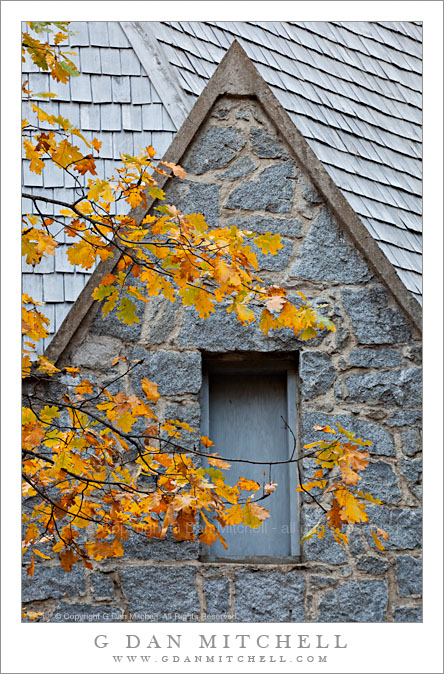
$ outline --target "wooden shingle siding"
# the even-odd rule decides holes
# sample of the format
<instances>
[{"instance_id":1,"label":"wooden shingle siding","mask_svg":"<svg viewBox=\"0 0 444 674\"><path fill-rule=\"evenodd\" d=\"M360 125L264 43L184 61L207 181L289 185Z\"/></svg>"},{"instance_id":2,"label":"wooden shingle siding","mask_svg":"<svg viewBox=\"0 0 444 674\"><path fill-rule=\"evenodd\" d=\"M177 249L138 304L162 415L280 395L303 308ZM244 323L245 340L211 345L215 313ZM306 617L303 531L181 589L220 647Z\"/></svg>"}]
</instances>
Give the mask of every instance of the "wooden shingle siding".
<instances>
[{"instance_id":1,"label":"wooden shingle siding","mask_svg":"<svg viewBox=\"0 0 444 674\"><path fill-rule=\"evenodd\" d=\"M69 29L76 33L70 37L70 47L75 53L72 57L82 75L73 78L65 85L57 83L44 73L40 73L29 58L23 65L23 78L35 92L50 91L57 94L57 98L49 102L34 98L35 102L48 113L62 115L80 128L88 140L97 136L102 143L100 158L96 163L98 177L110 176L119 164L121 152L140 152L143 147L155 142L157 151L161 155L171 142L175 128L123 31L118 22L72 22ZM39 344L39 353L44 350L94 270L77 269L67 261L66 250L73 239L65 240L63 229L57 238L60 245L54 257L44 258L34 269L23 262L23 291L38 301L46 302L41 310L50 320L50 337ZM29 161L23 160L23 183L28 191L50 198L72 200L74 196L74 181L50 163L40 176L29 171ZM24 102L21 114L30 121L34 118L29 102ZM46 215L54 215L53 205L40 202L38 207ZM23 212L36 213L36 206L23 199ZM117 206L120 213L125 213L130 208L121 203ZM48 123L38 123L43 130L52 128ZM61 229L60 225L54 224L52 228ZM79 176L80 181L84 184L84 178Z\"/></svg>"}]
</instances>

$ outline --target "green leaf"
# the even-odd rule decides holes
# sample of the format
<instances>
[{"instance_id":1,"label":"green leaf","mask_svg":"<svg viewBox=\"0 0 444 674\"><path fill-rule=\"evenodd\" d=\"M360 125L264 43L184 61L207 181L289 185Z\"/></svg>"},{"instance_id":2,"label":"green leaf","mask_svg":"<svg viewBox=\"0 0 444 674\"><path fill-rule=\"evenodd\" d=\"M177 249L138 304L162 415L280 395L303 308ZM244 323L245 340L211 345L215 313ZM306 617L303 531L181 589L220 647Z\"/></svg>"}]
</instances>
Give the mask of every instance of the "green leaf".
<instances>
[{"instance_id":1,"label":"green leaf","mask_svg":"<svg viewBox=\"0 0 444 674\"><path fill-rule=\"evenodd\" d=\"M67 72L72 76L79 76L80 72L77 70L75 66L66 61L59 61L59 64L61 68Z\"/></svg>"},{"instance_id":2,"label":"green leaf","mask_svg":"<svg viewBox=\"0 0 444 674\"><path fill-rule=\"evenodd\" d=\"M136 313L136 306L129 298L125 297L121 300L117 313L117 317L125 324L132 325L132 324L140 322L140 320Z\"/></svg>"},{"instance_id":3,"label":"green leaf","mask_svg":"<svg viewBox=\"0 0 444 674\"><path fill-rule=\"evenodd\" d=\"M47 32L52 22L33 21L35 22L28 22L28 23L30 27L34 32L38 34L43 32ZM50 29L49 32L53 32ZM55 25L57 25L56 22Z\"/></svg>"},{"instance_id":4,"label":"green leaf","mask_svg":"<svg viewBox=\"0 0 444 674\"><path fill-rule=\"evenodd\" d=\"M372 444L371 441L367 440L363 440L360 438L356 438L354 433L346 430L338 423L337 422L337 427L340 433L346 436L349 440L357 445L364 446L369 446Z\"/></svg>"},{"instance_id":5,"label":"green leaf","mask_svg":"<svg viewBox=\"0 0 444 674\"><path fill-rule=\"evenodd\" d=\"M316 313L316 318L319 328L325 328L330 331L335 331L336 329L334 323L328 318L321 313L317 312Z\"/></svg>"},{"instance_id":6,"label":"green leaf","mask_svg":"<svg viewBox=\"0 0 444 674\"><path fill-rule=\"evenodd\" d=\"M313 338L316 337L316 330L310 326L306 328L299 334L298 338L305 341Z\"/></svg>"},{"instance_id":7,"label":"green leaf","mask_svg":"<svg viewBox=\"0 0 444 674\"><path fill-rule=\"evenodd\" d=\"M319 520L314 527L301 538L301 543L312 538L317 532L319 527L321 523L321 520Z\"/></svg>"},{"instance_id":8,"label":"green leaf","mask_svg":"<svg viewBox=\"0 0 444 674\"><path fill-rule=\"evenodd\" d=\"M164 215L171 216L171 214L167 206L165 205L160 205L162 206L155 207L154 210L158 211L164 214Z\"/></svg>"},{"instance_id":9,"label":"green leaf","mask_svg":"<svg viewBox=\"0 0 444 674\"><path fill-rule=\"evenodd\" d=\"M163 200L165 198L165 194L164 191L159 188L155 186L150 186L149 189L149 193L151 197L155 199L159 199Z\"/></svg>"},{"instance_id":10,"label":"green leaf","mask_svg":"<svg viewBox=\"0 0 444 674\"><path fill-rule=\"evenodd\" d=\"M107 285L105 286L101 285L96 288L92 294L93 299L100 301L101 301L106 297L107 297L116 291L116 288L112 285Z\"/></svg>"}]
</instances>

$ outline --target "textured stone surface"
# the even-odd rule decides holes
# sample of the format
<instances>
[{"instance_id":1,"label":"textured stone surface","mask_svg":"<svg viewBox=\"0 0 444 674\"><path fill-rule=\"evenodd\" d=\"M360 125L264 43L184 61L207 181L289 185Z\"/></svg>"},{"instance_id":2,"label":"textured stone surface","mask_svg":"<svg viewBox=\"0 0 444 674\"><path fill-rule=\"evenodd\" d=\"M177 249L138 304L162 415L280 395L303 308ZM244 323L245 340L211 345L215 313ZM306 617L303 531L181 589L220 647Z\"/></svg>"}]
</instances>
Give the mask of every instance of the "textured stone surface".
<instances>
[{"instance_id":1,"label":"textured stone surface","mask_svg":"<svg viewBox=\"0 0 444 674\"><path fill-rule=\"evenodd\" d=\"M200 353L181 353L174 351L163 351L150 352L140 347L135 347L132 352L131 359L144 358L146 362L137 368L137 375L131 376L131 381L136 393L142 396L140 381L144 376L158 384L158 390L161 395L172 395L186 393L198 393L201 386L201 358Z\"/></svg>"},{"instance_id":2,"label":"textured stone surface","mask_svg":"<svg viewBox=\"0 0 444 674\"><path fill-rule=\"evenodd\" d=\"M184 213L199 213L203 214L208 225L217 227L219 214L219 187L214 184L193 182L189 181L171 182L167 183L165 191L165 202L175 206Z\"/></svg>"},{"instance_id":3,"label":"textured stone surface","mask_svg":"<svg viewBox=\"0 0 444 674\"><path fill-rule=\"evenodd\" d=\"M385 504L395 504L399 502L401 496L398 483L398 479L392 466L382 462L370 463L362 474L362 479L359 483L359 489L362 489L365 493L369 492L376 498L380 499Z\"/></svg>"},{"instance_id":4,"label":"textured stone surface","mask_svg":"<svg viewBox=\"0 0 444 674\"><path fill-rule=\"evenodd\" d=\"M394 610L394 622L400 623L405 622L407 623L422 622L423 618L422 607L399 607Z\"/></svg>"},{"instance_id":5,"label":"textured stone surface","mask_svg":"<svg viewBox=\"0 0 444 674\"><path fill-rule=\"evenodd\" d=\"M420 483L422 478L422 459L415 460L403 459L401 463L401 470L403 475L405 476L409 483L409 487L411 488Z\"/></svg>"},{"instance_id":6,"label":"textured stone surface","mask_svg":"<svg viewBox=\"0 0 444 674\"><path fill-rule=\"evenodd\" d=\"M385 542L386 550L398 550L409 549L416 550L422 547L422 514L420 510L398 508L390 509L384 506L375 506L369 505L367 508L369 519L374 525L382 529L388 533L390 539ZM368 531L364 529L365 536L372 547L374 547L371 536Z\"/></svg>"},{"instance_id":7,"label":"textured stone surface","mask_svg":"<svg viewBox=\"0 0 444 674\"><path fill-rule=\"evenodd\" d=\"M422 428L422 414L421 410L398 410L385 422L387 426L394 427L401 427L412 426Z\"/></svg>"},{"instance_id":8,"label":"textured stone surface","mask_svg":"<svg viewBox=\"0 0 444 674\"><path fill-rule=\"evenodd\" d=\"M326 536L322 539L318 539L316 535L314 537L302 543L302 557L304 561L314 561L323 562L334 565L343 564L347 559L345 549L336 544L330 536ZM301 513L301 535L305 535L322 518L323 514L319 507L313 508L303 507Z\"/></svg>"},{"instance_id":9,"label":"textured stone surface","mask_svg":"<svg viewBox=\"0 0 444 674\"><path fill-rule=\"evenodd\" d=\"M305 581L302 574L296 570L285 573L277 571L268 572L245 569L237 572L235 582L235 621L240 622L299 622L305 620L305 613L303 601L305 586Z\"/></svg>"},{"instance_id":10,"label":"textured stone surface","mask_svg":"<svg viewBox=\"0 0 444 674\"><path fill-rule=\"evenodd\" d=\"M300 364L299 371L301 382L301 386L300 391L303 398L310 399L329 390L335 378L335 371L327 354L321 353L314 351L302 351L300 355Z\"/></svg>"},{"instance_id":11,"label":"textured stone surface","mask_svg":"<svg viewBox=\"0 0 444 674\"><path fill-rule=\"evenodd\" d=\"M414 343L405 348L404 353L405 357L412 362L417 365L422 365L422 343Z\"/></svg>"},{"instance_id":12,"label":"textured stone surface","mask_svg":"<svg viewBox=\"0 0 444 674\"><path fill-rule=\"evenodd\" d=\"M112 578L109 574L105 574L98 572L94 572L96 573L91 574L90 579L91 584L93 593L95 599L108 599L112 597L114 592L114 586Z\"/></svg>"},{"instance_id":13,"label":"textured stone surface","mask_svg":"<svg viewBox=\"0 0 444 674\"><path fill-rule=\"evenodd\" d=\"M357 560L356 568L361 571L371 574L378 575L386 572L389 567L389 563L384 559L370 555L366 555Z\"/></svg>"},{"instance_id":14,"label":"textured stone surface","mask_svg":"<svg viewBox=\"0 0 444 674\"><path fill-rule=\"evenodd\" d=\"M420 596L422 592L422 558L416 558L406 555L405 556L401 556L396 559L396 569L399 594L401 597Z\"/></svg>"},{"instance_id":15,"label":"textured stone surface","mask_svg":"<svg viewBox=\"0 0 444 674\"><path fill-rule=\"evenodd\" d=\"M403 431L401 435L402 441L402 445L404 454L410 457L414 456L416 454L422 450L422 442L421 438L420 433L417 429L408 429L410 430Z\"/></svg>"},{"instance_id":16,"label":"textured stone surface","mask_svg":"<svg viewBox=\"0 0 444 674\"><path fill-rule=\"evenodd\" d=\"M234 188L227 201L225 207L231 209L258 210L264 210L276 213L286 213L290 212L291 206L291 202L294 192L294 181L288 178L295 177L295 169L294 164L290 161L286 161L267 168L259 175L257 179L248 181Z\"/></svg>"},{"instance_id":17,"label":"textured stone surface","mask_svg":"<svg viewBox=\"0 0 444 674\"><path fill-rule=\"evenodd\" d=\"M281 237L281 243L283 247L274 255L262 253L258 247L254 244L250 246L256 254L259 266L259 270L274 271L278 271L287 266L293 253L293 242Z\"/></svg>"},{"instance_id":18,"label":"textured stone surface","mask_svg":"<svg viewBox=\"0 0 444 674\"><path fill-rule=\"evenodd\" d=\"M243 178L250 174L256 167L256 165L251 158L247 157L240 157L233 162L226 170L222 175L223 180L229 179L231 180L236 179Z\"/></svg>"},{"instance_id":19,"label":"textured stone surface","mask_svg":"<svg viewBox=\"0 0 444 674\"><path fill-rule=\"evenodd\" d=\"M359 402L378 402L390 406L395 405L409 407L421 406L422 396L422 374L418 367L387 372L380 372L362 375L350 375L345 382L349 392L348 400Z\"/></svg>"},{"instance_id":20,"label":"textured stone surface","mask_svg":"<svg viewBox=\"0 0 444 674\"><path fill-rule=\"evenodd\" d=\"M198 559L200 548L199 542L187 541L177 541L169 531L165 538L161 540L157 539L149 539L135 533L131 533L129 537L123 544L125 554L128 559L146 560L153 559L180 560Z\"/></svg>"},{"instance_id":21,"label":"textured stone surface","mask_svg":"<svg viewBox=\"0 0 444 674\"><path fill-rule=\"evenodd\" d=\"M150 344L160 344L165 341L173 328L177 317L177 306L168 300L158 297L151 297L148 306L149 315L145 319L145 329L148 324L148 328L144 334L147 340Z\"/></svg>"},{"instance_id":22,"label":"textured stone surface","mask_svg":"<svg viewBox=\"0 0 444 674\"><path fill-rule=\"evenodd\" d=\"M53 567L44 566L43 564L36 563L33 577L31 578L27 575L25 569L22 570L22 601L25 602L50 598L60 598L66 595L68 596L80 594L85 592L85 579L84 568L75 565L69 574L59 566Z\"/></svg>"},{"instance_id":23,"label":"textured stone surface","mask_svg":"<svg viewBox=\"0 0 444 674\"><path fill-rule=\"evenodd\" d=\"M92 328L92 332L102 336L108 335L116 338L134 341L138 340L140 336L145 306L145 302L134 300L136 314L140 321L131 325L125 324L117 318L117 307L105 317L103 317L100 309L93 322ZM112 351L107 353L106 360L111 360L115 352Z\"/></svg>"},{"instance_id":24,"label":"textured stone surface","mask_svg":"<svg viewBox=\"0 0 444 674\"><path fill-rule=\"evenodd\" d=\"M326 592L319 604L318 622L381 622L385 621L388 597L386 582L368 580L360 582L351 581L333 590Z\"/></svg>"},{"instance_id":25,"label":"textured stone surface","mask_svg":"<svg viewBox=\"0 0 444 674\"><path fill-rule=\"evenodd\" d=\"M157 567L122 567L120 574L124 594L127 598L132 622L196 622L199 612L199 603L195 586L195 568L190 566L170 567L161 566Z\"/></svg>"},{"instance_id":26,"label":"textured stone surface","mask_svg":"<svg viewBox=\"0 0 444 674\"><path fill-rule=\"evenodd\" d=\"M59 602L56 607L52 616L49 622L54 623L77 622L75 623L90 622L121 622L123 619L123 611L118 607L103 605L71 604L64 602Z\"/></svg>"},{"instance_id":27,"label":"textured stone surface","mask_svg":"<svg viewBox=\"0 0 444 674\"><path fill-rule=\"evenodd\" d=\"M218 306L215 311L206 319L200 319L192 308L186 310L183 326L179 336L179 344L184 347L194 346L210 352L250 351L262 352L295 350L299 348L300 344L293 332L287 329L277 331L273 336L266 336L260 331L257 322L244 327L232 314L227 313L225 306Z\"/></svg>"},{"instance_id":28,"label":"textured stone surface","mask_svg":"<svg viewBox=\"0 0 444 674\"><path fill-rule=\"evenodd\" d=\"M111 368L111 363L114 357L121 354L123 346L121 342L117 339L103 335L101 336L90 334L82 344L76 350L73 355L73 360L78 366L93 369L103 369L107 370ZM67 379L65 383L72 384L73 380L72 377L70 381Z\"/></svg>"},{"instance_id":29,"label":"textured stone surface","mask_svg":"<svg viewBox=\"0 0 444 674\"><path fill-rule=\"evenodd\" d=\"M400 365L402 359L400 354L396 350L384 348L376 349L372 349L356 348L350 354L349 362L351 366L358 367L372 368L389 367L395 367Z\"/></svg>"},{"instance_id":30,"label":"textured stone surface","mask_svg":"<svg viewBox=\"0 0 444 674\"><path fill-rule=\"evenodd\" d=\"M284 145L276 138L272 135L266 132L263 128L254 127L250 129L250 141L253 152L260 158L287 158L288 156Z\"/></svg>"},{"instance_id":31,"label":"textured stone surface","mask_svg":"<svg viewBox=\"0 0 444 674\"><path fill-rule=\"evenodd\" d=\"M358 339L361 344L390 344L408 341L411 337L411 329L407 321L399 311L388 307L387 302L387 291L381 286L359 290L342 289L342 294L344 305L350 317L353 327Z\"/></svg>"},{"instance_id":32,"label":"textured stone surface","mask_svg":"<svg viewBox=\"0 0 444 674\"><path fill-rule=\"evenodd\" d=\"M352 530L348 536L349 540L349 549L352 557L355 558L360 555L364 552L364 546L360 535L357 530Z\"/></svg>"},{"instance_id":33,"label":"textured stone surface","mask_svg":"<svg viewBox=\"0 0 444 674\"><path fill-rule=\"evenodd\" d=\"M298 181L301 186L301 193L303 197L310 205L314 205L320 203L322 200L322 198L317 190L311 183L303 173L299 177Z\"/></svg>"},{"instance_id":34,"label":"textured stone surface","mask_svg":"<svg viewBox=\"0 0 444 674\"><path fill-rule=\"evenodd\" d=\"M333 280L345 283L358 283L368 281L372 276L365 262L333 221L327 210L323 209L314 222L305 239L296 259L295 263L290 272L290 277L313 280Z\"/></svg>"},{"instance_id":35,"label":"textured stone surface","mask_svg":"<svg viewBox=\"0 0 444 674\"><path fill-rule=\"evenodd\" d=\"M298 238L301 237L301 222L297 219L293 218L271 217L252 216L244 218L231 217L227 219L227 226L236 226L240 229L245 229L259 234L266 233L278 234L282 236L294 237Z\"/></svg>"},{"instance_id":36,"label":"textured stone surface","mask_svg":"<svg viewBox=\"0 0 444 674\"><path fill-rule=\"evenodd\" d=\"M206 616L205 620L209 622L227 622L229 618L229 582L226 577L220 576L221 577L206 578L204 581L204 591L206 598L206 602L207 606L206 611Z\"/></svg>"},{"instance_id":37,"label":"textured stone surface","mask_svg":"<svg viewBox=\"0 0 444 674\"><path fill-rule=\"evenodd\" d=\"M193 144L191 150L187 155L183 163L186 170L191 173L198 175L202 174L209 170L217 169L227 165L245 145L246 140L237 129L228 127L210 126Z\"/></svg>"},{"instance_id":38,"label":"textured stone surface","mask_svg":"<svg viewBox=\"0 0 444 674\"><path fill-rule=\"evenodd\" d=\"M330 439L330 435L313 431L313 426L317 424L324 425L332 425L339 422L346 429L355 433L356 436L372 442L372 444L369 448L371 455L378 455L395 456L393 436L389 432L382 428L377 424L359 419L351 415L329 415L316 412L302 414L301 423L302 435L301 444L307 444L322 439Z\"/></svg>"},{"instance_id":39,"label":"textured stone surface","mask_svg":"<svg viewBox=\"0 0 444 674\"><path fill-rule=\"evenodd\" d=\"M331 587L336 584L337 584L338 580L337 578L325 576L311 576L310 581L312 588L317 590L326 588Z\"/></svg>"}]
</instances>

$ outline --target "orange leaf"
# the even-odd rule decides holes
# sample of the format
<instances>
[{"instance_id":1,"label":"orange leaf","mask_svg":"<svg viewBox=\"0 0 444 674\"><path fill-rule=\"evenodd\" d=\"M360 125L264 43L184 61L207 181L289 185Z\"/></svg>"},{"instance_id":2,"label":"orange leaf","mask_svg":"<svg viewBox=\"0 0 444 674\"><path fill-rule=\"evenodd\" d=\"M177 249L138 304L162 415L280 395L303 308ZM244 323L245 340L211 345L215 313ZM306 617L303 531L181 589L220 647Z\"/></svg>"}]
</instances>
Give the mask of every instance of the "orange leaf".
<instances>
[{"instance_id":1,"label":"orange leaf","mask_svg":"<svg viewBox=\"0 0 444 674\"><path fill-rule=\"evenodd\" d=\"M98 141L95 137L91 142L91 144L96 151L99 152L102 145L102 142Z\"/></svg>"},{"instance_id":2,"label":"orange leaf","mask_svg":"<svg viewBox=\"0 0 444 674\"><path fill-rule=\"evenodd\" d=\"M212 455L207 457L207 460L210 465L215 466L221 469L226 469L230 468L231 464L219 458L217 458L218 454L214 454Z\"/></svg>"},{"instance_id":3,"label":"orange leaf","mask_svg":"<svg viewBox=\"0 0 444 674\"><path fill-rule=\"evenodd\" d=\"M319 425L315 425L312 430L326 432L335 434L337 432L329 426L328 425L324 426Z\"/></svg>"},{"instance_id":4,"label":"orange leaf","mask_svg":"<svg viewBox=\"0 0 444 674\"><path fill-rule=\"evenodd\" d=\"M383 538L383 540L387 540L386 541L389 539L389 535L383 530L379 528L376 527L376 531L377 535Z\"/></svg>"},{"instance_id":5,"label":"orange leaf","mask_svg":"<svg viewBox=\"0 0 444 674\"><path fill-rule=\"evenodd\" d=\"M383 544L381 542L376 533L371 529L370 532L377 548L380 550L384 550L385 549Z\"/></svg>"},{"instance_id":6,"label":"orange leaf","mask_svg":"<svg viewBox=\"0 0 444 674\"><path fill-rule=\"evenodd\" d=\"M157 384L152 382L145 378L143 378L141 382L142 388L143 391L148 400L156 401L159 399L160 395L157 390Z\"/></svg>"},{"instance_id":7,"label":"orange leaf","mask_svg":"<svg viewBox=\"0 0 444 674\"><path fill-rule=\"evenodd\" d=\"M60 552L61 564L62 568L67 572L70 572L74 563L78 560L78 556L73 550L69 549L65 549Z\"/></svg>"},{"instance_id":8,"label":"orange leaf","mask_svg":"<svg viewBox=\"0 0 444 674\"><path fill-rule=\"evenodd\" d=\"M252 491L256 491L260 489L260 485L256 481L247 479L241 477L238 481L237 483L240 489L243 490Z\"/></svg>"},{"instance_id":9,"label":"orange leaf","mask_svg":"<svg viewBox=\"0 0 444 674\"><path fill-rule=\"evenodd\" d=\"M33 552L31 554L31 560L30 565L27 570L27 576L28 574L31 578L33 576L35 567L35 564Z\"/></svg>"}]
</instances>

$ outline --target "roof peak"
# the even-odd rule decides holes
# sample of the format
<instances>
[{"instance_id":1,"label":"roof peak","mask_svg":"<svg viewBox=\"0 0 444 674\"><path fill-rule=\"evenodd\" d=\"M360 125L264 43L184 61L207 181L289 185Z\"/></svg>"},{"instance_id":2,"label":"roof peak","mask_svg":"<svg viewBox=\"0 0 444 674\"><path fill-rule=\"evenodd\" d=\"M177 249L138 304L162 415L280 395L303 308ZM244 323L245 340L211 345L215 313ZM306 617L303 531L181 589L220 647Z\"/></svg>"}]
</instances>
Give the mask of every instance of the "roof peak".
<instances>
[{"instance_id":1,"label":"roof peak","mask_svg":"<svg viewBox=\"0 0 444 674\"><path fill-rule=\"evenodd\" d=\"M325 201L326 205L375 273L392 294L400 306L418 330L421 331L421 307L401 281L392 265L345 198L309 145L237 40L234 40L181 126L164 156L165 161L179 163L217 99L224 95L255 98L262 106L277 130L286 141L300 166L307 174ZM47 350L46 355L55 362L60 358L80 324L93 304L91 293L98 283L100 278L114 267L118 260L114 259L100 263L75 303ZM139 221L152 206L155 200L148 198L148 208L131 210L130 215ZM158 182L161 188L167 182L168 177L160 176ZM159 71L165 73L164 62L158 61Z\"/></svg>"}]
</instances>

